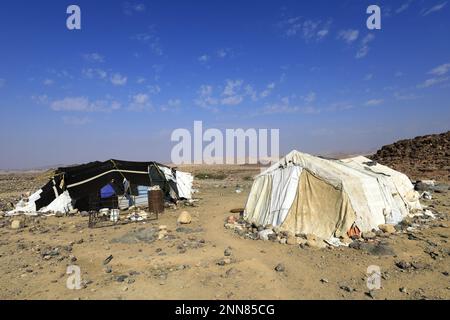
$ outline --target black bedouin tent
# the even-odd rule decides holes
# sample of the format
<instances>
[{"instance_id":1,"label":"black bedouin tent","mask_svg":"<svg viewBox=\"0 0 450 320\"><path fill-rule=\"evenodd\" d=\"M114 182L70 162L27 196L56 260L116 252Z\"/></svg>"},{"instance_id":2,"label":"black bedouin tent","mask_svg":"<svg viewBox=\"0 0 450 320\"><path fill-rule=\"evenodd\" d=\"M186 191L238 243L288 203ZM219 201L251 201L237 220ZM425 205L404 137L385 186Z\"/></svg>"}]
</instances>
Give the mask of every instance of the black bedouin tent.
<instances>
[{"instance_id":1,"label":"black bedouin tent","mask_svg":"<svg viewBox=\"0 0 450 320\"><path fill-rule=\"evenodd\" d=\"M108 184L113 184L115 189L122 188L124 179L132 186L147 186L149 187L158 185L163 192L166 200L173 201L178 200L179 196L176 182L172 180L168 180L161 168L169 168L175 177L176 170L155 162L135 162L116 160L112 159L104 162L95 162L69 167L58 168L53 176L47 184L43 187L39 198L36 202L36 211L47 206L60 195L64 192L68 191L73 201L73 207L82 210L89 210L89 199L98 195L101 188Z\"/></svg>"}]
</instances>

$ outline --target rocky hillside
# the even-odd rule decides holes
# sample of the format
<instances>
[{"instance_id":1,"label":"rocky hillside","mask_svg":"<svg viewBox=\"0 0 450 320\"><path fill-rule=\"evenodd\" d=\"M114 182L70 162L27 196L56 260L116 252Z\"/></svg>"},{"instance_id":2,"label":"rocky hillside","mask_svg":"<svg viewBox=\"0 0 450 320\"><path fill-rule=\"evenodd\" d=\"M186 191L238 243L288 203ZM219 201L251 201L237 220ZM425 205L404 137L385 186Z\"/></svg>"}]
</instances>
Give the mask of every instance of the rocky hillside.
<instances>
[{"instance_id":1,"label":"rocky hillside","mask_svg":"<svg viewBox=\"0 0 450 320\"><path fill-rule=\"evenodd\" d=\"M374 154L371 158L380 163L389 166L406 174L412 179L433 179L441 181L450 181L450 130L446 133L422 136L411 139L401 140L392 144L384 146Z\"/></svg>"}]
</instances>

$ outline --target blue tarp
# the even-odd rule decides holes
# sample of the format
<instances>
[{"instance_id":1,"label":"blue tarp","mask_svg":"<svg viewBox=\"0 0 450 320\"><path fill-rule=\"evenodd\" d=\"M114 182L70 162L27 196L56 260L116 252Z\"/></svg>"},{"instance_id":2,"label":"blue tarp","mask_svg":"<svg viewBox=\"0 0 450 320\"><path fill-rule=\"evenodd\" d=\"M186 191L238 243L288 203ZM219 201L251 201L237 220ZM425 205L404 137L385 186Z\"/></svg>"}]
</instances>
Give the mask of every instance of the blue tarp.
<instances>
[{"instance_id":1,"label":"blue tarp","mask_svg":"<svg viewBox=\"0 0 450 320\"><path fill-rule=\"evenodd\" d=\"M108 184L101 189L100 194L102 199L109 198L115 195L115 192L111 184Z\"/></svg>"}]
</instances>

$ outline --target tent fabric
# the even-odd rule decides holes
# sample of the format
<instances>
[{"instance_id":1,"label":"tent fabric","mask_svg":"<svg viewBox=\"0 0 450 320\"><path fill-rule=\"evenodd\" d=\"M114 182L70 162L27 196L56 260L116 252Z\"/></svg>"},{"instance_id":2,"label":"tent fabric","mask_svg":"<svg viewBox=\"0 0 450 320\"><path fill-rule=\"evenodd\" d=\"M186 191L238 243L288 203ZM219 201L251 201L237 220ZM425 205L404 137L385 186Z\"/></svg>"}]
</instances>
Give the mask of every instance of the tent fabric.
<instances>
[{"instance_id":1,"label":"tent fabric","mask_svg":"<svg viewBox=\"0 0 450 320\"><path fill-rule=\"evenodd\" d=\"M324 239L328 239L333 236L339 237L344 235L351 227L356 217L355 213L347 196L343 190L335 187L323 180L314 176L306 170L303 170L299 183L298 190L294 201L287 218L281 225L281 230L289 231L295 234L314 234Z\"/></svg>"},{"instance_id":2,"label":"tent fabric","mask_svg":"<svg viewBox=\"0 0 450 320\"><path fill-rule=\"evenodd\" d=\"M112 187L116 194L123 193L118 191L119 184L126 180L131 184L148 187L158 185L165 195L165 199L174 201L181 198L177 186L177 182L175 178L168 180L163 172L171 171L172 176L176 177L176 170L170 168L156 162L138 162L124 161L112 159L104 162L95 162L69 167L58 168L54 175L46 185L41 188L38 192L28 199L28 203L21 203L22 208L16 208L24 212L34 212L46 207L66 191L68 192L74 204L74 208L81 209L87 205L90 196L98 194L100 190L108 184L115 183Z\"/></svg>"},{"instance_id":3,"label":"tent fabric","mask_svg":"<svg viewBox=\"0 0 450 320\"><path fill-rule=\"evenodd\" d=\"M420 207L420 203L414 200L416 196L411 183L407 177L389 168L378 167L379 171L370 170L363 165L364 159L350 160L329 160L299 152L294 150L262 173L256 177L248 198L243 217L248 221L260 225L270 224L283 227L293 232L306 231L316 234L327 235L331 232L334 235L340 235L354 224L362 232L378 228L378 225L403 219L411 209ZM287 184L283 182L289 180L282 175L289 172L297 184ZM280 196L280 192L286 196L286 202L272 201ZM290 209L286 215L286 206Z\"/></svg>"}]
</instances>

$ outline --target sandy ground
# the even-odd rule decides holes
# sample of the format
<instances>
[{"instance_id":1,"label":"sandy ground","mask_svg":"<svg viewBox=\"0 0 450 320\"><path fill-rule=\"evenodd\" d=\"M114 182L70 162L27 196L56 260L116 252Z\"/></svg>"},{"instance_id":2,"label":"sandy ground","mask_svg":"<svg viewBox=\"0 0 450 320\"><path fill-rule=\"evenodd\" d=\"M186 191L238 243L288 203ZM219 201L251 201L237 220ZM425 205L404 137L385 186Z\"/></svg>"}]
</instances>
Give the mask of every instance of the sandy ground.
<instances>
[{"instance_id":1,"label":"sandy ground","mask_svg":"<svg viewBox=\"0 0 450 320\"><path fill-rule=\"evenodd\" d=\"M393 250L394 255L378 255L362 250L343 247L320 249L245 239L224 227L224 221L233 208L243 207L252 183L251 177L258 172L258 168L247 166L217 167L185 167L195 173L219 175L218 179L195 180L200 192L195 195L199 200L196 207L181 207L167 210L158 220L92 229L87 228L87 217L50 217L28 218L23 229L14 230L10 228L11 218L0 217L0 299L450 299L449 222L450 192L435 194L433 200L423 202L439 212L443 218L428 222L413 234L399 233L381 239L385 245ZM0 199L18 197L29 179L37 183L42 177L39 173L22 175L15 173L13 183L10 175L0 174ZM368 294L366 269L371 265L380 266L382 274L381 289ZM81 270L83 290L71 290L66 287L68 265L78 265ZM184 209L192 215L193 222L180 229L176 222L178 216ZM161 225L167 226L168 235L161 240L153 239L154 231ZM231 247L230 263L222 266L216 263L224 259L224 251ZM414 267L401 268L395 264L401 261L412 263ZM286 270L278 273L274 268L281 262ZM111 254L113 259L105 266L103 261ZM237 184L244 192L236 193Z\"/></svg>"}]
</instances>

